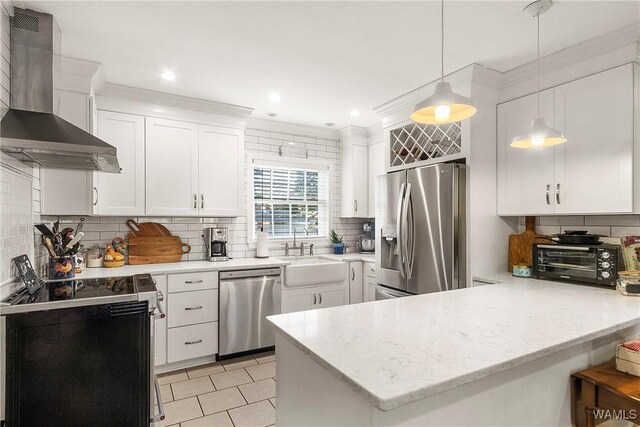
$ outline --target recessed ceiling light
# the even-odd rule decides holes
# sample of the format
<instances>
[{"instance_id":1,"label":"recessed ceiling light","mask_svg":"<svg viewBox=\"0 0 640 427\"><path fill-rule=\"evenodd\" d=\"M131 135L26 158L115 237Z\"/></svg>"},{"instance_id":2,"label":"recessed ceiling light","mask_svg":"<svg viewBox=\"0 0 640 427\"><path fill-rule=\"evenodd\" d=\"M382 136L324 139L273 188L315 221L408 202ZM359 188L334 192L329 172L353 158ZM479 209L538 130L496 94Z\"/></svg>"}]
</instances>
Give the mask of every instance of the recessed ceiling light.
<instances>
[{"instance_id":1,"label":"recessed ceiling light","mask_svg":"<svg viewBox=\"0 0 640 427\"><path fill-rule=\"evenodd\" d=\"M269 101L275 103L279 102L281 99L280 95L278 93L272 92L269 96Z\"/></svg>"},{"instance_id":2,"label":"recessed ceiling light","mask_svg":"<svg viewBox=\"0 0 640 427\"><path fill-rule=\"evenodd\" d=\"M335 123L331 122L326 122L325 125L326 126L330 127L335 126Z\"/></svg>"},{"instance_id":3,"label":"recessed ceiling light","mask_svg":"<svg viewBox=\"0 0 640 427\"><path fill-rule=\"evenodd\" d=\"M274 117L277 116L277 113L273 112L269 112L265 114L270 117Z\"/></svg>"},{"instance_id":4,"label":"recessed ceiling light","mask_svg":"<svg viewBox=\"0 0 640 427\"><path fill-rule=\"evenodd\" d=\"M352 110L350 113L351 117L358 117L360 114L361 113L357 110Z\"/></svg>"},{"instance_id":5,"label":"recessed ceiling light","mask_svg":"<svg viewBox=\"0 0 640 427\"><path fill-rule=\"evenodd\" d=\"M173 81L176 79L176 75L171 71L167 70L165 71L164 71L160 74L161 78L167 81Z\"/></svg>"}]
</instances>

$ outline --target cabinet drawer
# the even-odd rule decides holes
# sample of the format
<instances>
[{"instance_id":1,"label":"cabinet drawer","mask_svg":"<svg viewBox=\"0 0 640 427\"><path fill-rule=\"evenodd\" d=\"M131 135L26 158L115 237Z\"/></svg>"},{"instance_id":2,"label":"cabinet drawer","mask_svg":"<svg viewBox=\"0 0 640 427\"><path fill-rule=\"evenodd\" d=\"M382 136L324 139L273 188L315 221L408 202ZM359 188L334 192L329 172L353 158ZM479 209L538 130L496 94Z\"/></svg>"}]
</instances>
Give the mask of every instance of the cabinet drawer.
<instances>
[{"instance_id":1,"label":"cabinet drawer","mask_svg":"<svg viewBox=\"0 0 640 427\"><path fill-rule=\"evenodd\" d=\"M218 272L212 272L186 273L168 275L168 293L210 289L218 288Z\"/></svg>"},{"instance_id":2,"label":"cabinet drawer","mask_svg":"<svg viewBox=\"0 0 640 427\"><path fill-rule=\"evenodd\" d=\"M217 321L218 319L218 289L187 292L173 293L168 296L168 327L174 327Z\"/></svg>"},{"instance_id":3,"label":"cabinet drawer","mask_svg":"<svg viewBox=\"0 0 640 427\"><path fill-rule=\"evenodd\" d=\"M375 263L371 262L367 262L365 263L364 264L364 272L366 277L375 278Z\"/></svg>"},{"instance_id":4,"label":"cabinet drawer","mask_svg":"<svg viewBox=\"0 0 640 427\"><path fill-rule=\"evenodd\" d=\"M207 323L168 329L168 343L167 362L170 363L194 358L216 354L218 350L218 322Z\"/></svg>"}]
</instances>

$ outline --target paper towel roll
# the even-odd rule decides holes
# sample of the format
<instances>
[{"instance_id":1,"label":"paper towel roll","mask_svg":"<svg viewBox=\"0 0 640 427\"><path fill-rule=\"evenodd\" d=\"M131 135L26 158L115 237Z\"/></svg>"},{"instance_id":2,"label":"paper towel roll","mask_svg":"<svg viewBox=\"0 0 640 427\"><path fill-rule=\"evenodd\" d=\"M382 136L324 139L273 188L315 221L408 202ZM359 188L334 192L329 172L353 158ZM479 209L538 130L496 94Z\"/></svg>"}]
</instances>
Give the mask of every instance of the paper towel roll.
<instances>
[{"instance_id":1,"label":"paper towel roll","mask_svg":"<svg viewBox=\"0 0 640 427\"><path fill-rule=\"evenodd\" d=\"M256 245L256 258L269 258L268 239L268 233L260 231L256 233L257 238Z\"/></svg>"}]
</instances>

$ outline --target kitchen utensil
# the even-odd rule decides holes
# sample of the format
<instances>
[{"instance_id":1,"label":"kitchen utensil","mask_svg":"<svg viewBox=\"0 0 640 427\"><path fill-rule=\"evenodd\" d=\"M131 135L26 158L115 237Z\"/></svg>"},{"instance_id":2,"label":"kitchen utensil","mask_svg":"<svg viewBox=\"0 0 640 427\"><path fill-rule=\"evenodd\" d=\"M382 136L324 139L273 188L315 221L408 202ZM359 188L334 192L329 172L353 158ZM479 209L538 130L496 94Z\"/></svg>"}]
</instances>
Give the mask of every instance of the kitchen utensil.
<instances>
[{"instance_id":1,"label":"kitchen utensil","mask_svg":"<svg viewBox=\"0 0 640 427\"><path fill-rule=\"evenodd\" d=\"M63 256L57 257L49 258L49 278L55 280L69 279L75 277L75 270L73 261L73 257L69 256Z\"/></svg>"},{"instance_id":2,"label":"kitchen utensil","mask_svg":"<svg viewBox=\"0 0 640 427\"><path fill-rule=\"evenodd\" d=\"M578 235L564 234L559 234L552 236L552 240L561 244L566 244L573 245L571 244L580 245L594 245L601 244L600 239L601 235L591 234Z\"/></svg>"},{"instance_id":3,"label":"kitchen utensil","mask_svg":"<svg viewBox=\"0 0 640 427\"><path fill-rule=\"evenodd\" d=\"M79 222L76 228L75 234L77 234L82 231L84 222L85 220L84 218L80 218Z\"/></svg>"},{"instance_id":4,"label":"kitchen utensil","mask_svg":"<svg viewBox=\"0 0 640 427\"><path fill-rule=\"evenodd\" d=\"M52 229L54 234L58 234L59 227L60 223L59 220L52 224Z\"/></svg>"},{"instance_id":5,"label":"kitchen utensil","mask_svg":"<svg viewBox=\"0 0 640 427\"><path fill-rule=\"evenodd\" d=\"M179 236L143 236L129 235L129 263L133 265L140 264L171 262L176 262L180 261L183 255L190 252L191 248L188 244L182 242Z\"/></svg>"},{"instance_id":6,"label":"kitchen utensil","mask_svg":"<svg viewBox=\"0 0 640 427\"><path fill-rule=\"evenodd\" d=\"M533 265L532 260L532 247L533 243L550 243L548 239L543 236L537 234L535 230L535 217L531 216L527 216L525 220L525 231L520 234L513 234L509 236L508 247L508 268L509 272L513 272L513 267L515 264L529 266Z\"/></svg>"},{"instance_id":7,"label":"kitchen utensil","mask_svg":"<svg viewBox=\"0 0 640 427\"><path fill-rule=\"evenodd\" d=\"M73 237L73 239L66 244L65 249L68 250L72 249L74 245L75 245L84 237L84 233L82 232L79 233Z\"/></svg>"},{"instance_id":8,"label":"kitchen utensil","mask_svg":"<svg viewBox=\"0 0 640 427\"><path fill-rule=\"evenodd\" d=\"M57 255L54 249L53 243L52 242L50 238L42 234L41 239L42 245L46 248L48 252L51 257L56 257Z\"/></svg>"},{"instance_id":9,"label":"kitchen utensil","mask_svg":"<svg viewBox=\"0 0 640 427\"><path fill-rule=\"evenodd\" d=\"M44 236L51 237L54 235L51 229L45 224L37 224L35 225L34 225Z\"/></svg>"},{"instance_id":10,"label":"kitchen utensil","mask_svg":"<svg viewBox=\"0 0 640 427\"><path fill-rule=\"evenodd\" d=\"M42 286L43 282L39 280L27 255L24 254L19 256L12 259L12 260L15 265L19 275L25 285L26 289L31 296Z\"/></svg>"},{"instance_id":11,"label":"kitchen utensil","mask_svg":"<svg viewBox=\"0 0 640 427\"><path fill-rule=\"evenodd\" d=\"M130 219L126 222L130 230L130 234L138 236L172 236L171 232L164 226L161 224L152 222L144 223L137 223L134 219Z\"/></svg>"},{"instance_id":12,"label":"kitchen utensil","mask_svg":"<svg viewBox=\"0 0 640 427\"><path fill-rule=\"evenodd\" d=\"M588 234L588 231L586 230L566 230L565 229L564 234L571 235L584 235Z\"/></svg>"}]
</instances>

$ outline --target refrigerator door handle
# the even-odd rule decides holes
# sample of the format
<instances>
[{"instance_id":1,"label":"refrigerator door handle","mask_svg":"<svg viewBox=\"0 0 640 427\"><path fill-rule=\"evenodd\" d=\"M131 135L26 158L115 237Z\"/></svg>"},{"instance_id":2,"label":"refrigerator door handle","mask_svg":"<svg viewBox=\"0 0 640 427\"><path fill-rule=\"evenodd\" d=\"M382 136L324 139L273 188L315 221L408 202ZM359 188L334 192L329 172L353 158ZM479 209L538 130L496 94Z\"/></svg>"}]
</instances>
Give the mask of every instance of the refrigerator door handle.
<instances>
[{"instance_id":1,"label":"refrigerator door handle","mask_svg":"<svg viewBox=\"0 0 640 427\"><path fill-rule=\"evenodd\" d=\"M403 232L402 227L403 210L405 190L405 183L402 183L401 188L399 194L397 206L396 227L396 244L398 249L398 253L400 269L400 274L402 278L406 278L404 259L402 236Z\"/></svg>"},{"instance_id":2,"label":"refrigerator door handle","mask_svg":"<svg viewBox=\"0 0 640 427\"><path fill-rule=\"evenodd\" d=\"M405 267L407 279L411 279L413 267L415 245L413 219L413 209L411 191L411 185L409 182L407 185L403 209L403 243L404 247L403 251L405 255L406 261Z\"/></svg>"}]
</instances>

